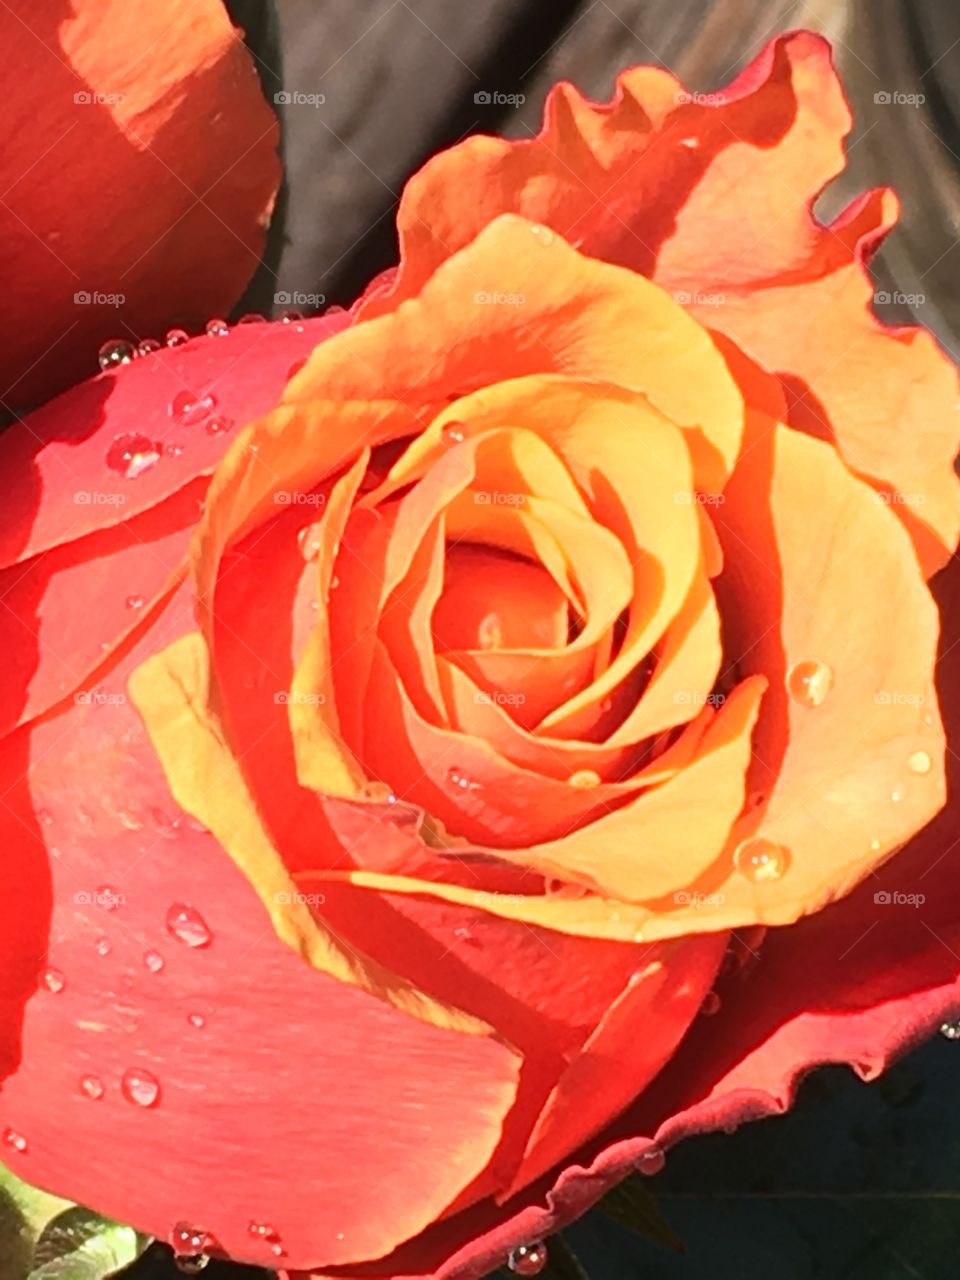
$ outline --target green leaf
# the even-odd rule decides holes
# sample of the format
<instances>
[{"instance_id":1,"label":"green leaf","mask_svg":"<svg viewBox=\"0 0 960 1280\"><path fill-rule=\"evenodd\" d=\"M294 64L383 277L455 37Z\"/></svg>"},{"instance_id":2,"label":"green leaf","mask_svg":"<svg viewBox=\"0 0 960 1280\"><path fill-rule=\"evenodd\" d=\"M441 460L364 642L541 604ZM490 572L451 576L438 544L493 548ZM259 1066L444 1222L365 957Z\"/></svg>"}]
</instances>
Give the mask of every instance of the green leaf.
<instances>
[{"instance_id":1,"label":"green leaf","mask_svg":"<svg viewBox=\"0 0 960 1280\"><path fill-rule=\"evenodd\" d=\"M110 1221L72 1203L28 1185L0 1166L0 1280L99 1280L134 1261L146 1243L133 1229Z\"/></svg>"},{"instance_id":2,"label":"green leaf","mask_svg":"<svg viewBox=\"0 0 960 1280\"><path fill-rule=\"evenodd\" d=\"M657 1200L639 1177L634 1176L627 1179L609 1191L596 1207L598 1211L622 1226L663 1246L680 1253L684 1252L683 1244L661 1212Z\"/></svg>"}]
</instances>

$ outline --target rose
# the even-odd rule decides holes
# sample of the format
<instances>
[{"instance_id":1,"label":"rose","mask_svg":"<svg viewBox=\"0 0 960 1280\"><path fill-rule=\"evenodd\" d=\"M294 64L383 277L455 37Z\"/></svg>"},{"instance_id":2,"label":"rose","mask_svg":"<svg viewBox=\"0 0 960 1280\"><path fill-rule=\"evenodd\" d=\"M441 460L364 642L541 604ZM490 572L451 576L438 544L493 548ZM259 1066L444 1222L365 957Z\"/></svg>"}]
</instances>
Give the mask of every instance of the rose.
<instances>
[{"instance_id":1,"label":"rose","mask_svg":"<svg viewBox=\"0 0 960 1280\"><path fill-rule=\"evenodd\" d=\"M160 331L174 323L199 322L230 310L256 268L278 181L277 124L260 91L254 65L222 5L175 0L163 6L132 6L119 0L33 0L27 7L0 9L0 37L11 79L5 102L6 143L0 165L0 243L6 268L0 334L0 397L4 413L34 405L96 369L96 349L108 339Z\"/></svg>"},{"instance_id":2,"label":"rose","mask_svg":"<svg viewBox=\"0 0 960 1280\"><path fill-rule=\"evenodd\" d=\"M545 229L541 221L495 220L417 285L403 309L380 286L367 303L372 318L321 345L271 410L285 372L318 337L301 325L199 343L122 371L109 385L102 429L71 448L37 450L41 504L10 544L30 568L14 612L24 617L41 599L41 640L24 632L11 662L12 713L26 728L6 739L7 843L15 870L10 908L7 1055L20 1066L4 1086L2 1121L24 1138L22 1171L165 1235L172 1200L234 1256L298 1267L373 1260L441 1217L448 1220L412 1247L421 1269L451 1257L472 1273L578 1211L660 1140L785 1100L798 1070L838 1055L874 1070L904 1039L931 1027L953 1000L951 954L874 942L842 964L864 932L862 894L765 942L762 964L617 1128L596 1136L667 1062L712 983L732 927L786 923L844 893L938 808L940 739L930 678L935 617L896 507L848 471L830 443L780 425L779 388L730 343L711 338L657 287L578 253ZM446 557L450 594L434 610L439 649L457 653L482 697L464 704L456 671L439 688L462 720L442 769L431 744L423 601L435 589L440 515L450 528L517 537L521 516L540 560L578 583L592 609L573 645L618 595L633 612L589 676L642 648L632 618L668 613L656 670L598 695L549 770L530 725L576 663L490 678L489 661L560 637L555 593L542 575L485 551ZM649 746L645 792L590 776L625 763L599 734L605 716L651 715L658 683L676 738ZM253 420L218 466L192 546L197 617L175 570L214 454L195 447L215 411ZM179 384L195 390L201 418L182 453L152 448ZM114 487L136 501L78 509L64 500L65 457L86 485ZM72 420L83 437L83 388L30 422L42 441ZM738 668L718 687L711 673L712 597ZM49 961L60 977L27 1002L52 902ZM573 1151L592 1176L562 1175L548 1212L535 1207ZM891 886L908 893L918 856L910 851L891 862ZM476 491L523 494L504 510L458 500ZM477 287L488 296L522 290L523 306L473 308ZM949 541L946 501L919 541L932 560L932 532ZM798 68L775 52L746 83L791 70ZM72 681L108 696L63 706ZM132 995L105 1015L103 991L122 987ZM92 1182L91 1143L112 1156ZM51 1142L51 1095L68 1099ZM279 493L324 496L324 503L274 502ZM407 589L377 598L389 572ZM464 579L497 608L478 611ZM871 592L857 538L869 545ZM371 1270L405 1269L403 1253ZM594 794L621 807L590 811ZM95 591L96 615L76 606ZM915 339L908 359L931 360Z\"/></svg>"}]
</instances>

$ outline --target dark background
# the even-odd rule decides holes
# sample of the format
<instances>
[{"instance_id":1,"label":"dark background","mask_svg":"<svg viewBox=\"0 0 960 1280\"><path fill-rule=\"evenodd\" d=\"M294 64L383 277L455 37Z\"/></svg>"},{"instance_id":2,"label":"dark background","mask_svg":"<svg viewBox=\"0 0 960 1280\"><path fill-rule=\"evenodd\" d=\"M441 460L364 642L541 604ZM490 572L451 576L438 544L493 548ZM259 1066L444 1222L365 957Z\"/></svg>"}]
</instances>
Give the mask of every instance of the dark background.
<instances>
[{"instance_id":1,"label":"dark background","mask_svg":"<svg viewBox=\"0 0 960 1280\"><path fill-rule=\"evenodd\" d=\"M538 131L544 93L556 79L568 78L594 98L608 98L617 71L635 62L663 62L695 90L709 92L729 80L776 31L805 24L831 36L857 117L848 173L822 198L825 215L871 184L896 185L904 204L903 226L890 237L876 269L886 285L920 296L915 316L955 352L960 328L960 3L956 0L278 0L233 0L234 19L246 29L270 98L279 88L326 96L322 108L295 105L284 113L284 145L288 178L265 264L245 304L269 311L276 291L323 293L328 303L349 304L373 275L396 260L392 213L405 179L434 151L478 130L522 138ZM671 1152L667 1167L653 1182L666 1217L686 1244L686 1254L671 1254L591 1213L566 1235L587 1273L598 1280L950 1280L960 1273L960 1123L954 1113L960 1069L960 1044L937 1038L869 1087L840 1067L810 1077L791 1116L746 1126L736 1134L694 1138ZM175 1277L165 1247L156 1245L135 1269L137 1277ZM473 94L483 89L526 95L519 108L477 106ZM926 95L921 107L886 105L873 99L879 91ZM208 1280L235 1280L263 1273L212 1263Z\"/></svg>"}]
</instances>

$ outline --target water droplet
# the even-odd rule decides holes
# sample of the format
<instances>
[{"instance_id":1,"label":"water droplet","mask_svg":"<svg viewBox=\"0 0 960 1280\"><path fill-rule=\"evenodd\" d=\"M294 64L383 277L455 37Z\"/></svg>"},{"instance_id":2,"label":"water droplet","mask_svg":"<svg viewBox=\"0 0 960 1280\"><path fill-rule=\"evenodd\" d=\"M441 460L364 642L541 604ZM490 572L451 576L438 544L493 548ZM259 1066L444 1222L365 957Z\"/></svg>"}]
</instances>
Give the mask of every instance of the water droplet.
<instances>
[{"instance_id":1,"label":"water droplet","mask_svg":"<svg viewBox=\"0 0 960 1280\"><path fill-rule=\"evenodd\" d=\"M106 937L101 936L97 941L95 945L95 949L100 956L107 956L112 950L111 944Z\"/></svg>"},{"instance_id":2,"label":"water droplet","mask_svg":"<svg viewBox=\"0 0 960 1280\"><path fill-rule=\"evenodd\" d=\"M753 883L763 883L777 880L783 875L789 865L790 855L786 848L762 837L754 837L741 843L734 854L734 862L738 871Z\"/></svg>"},{"instance_id":3,"label":"water droplet","mask_svg":"<svg viewBox=\"0 0 960 1280\"><path fill-rule=\"evenodd\" d=\"M166 927L173 937L191 947L197 948L207 946L212 941L212 933L200 913L194 907L181 903L175 903L169 909L166 916Z\"/></svg>"},{"instance_id":4,"label":"water droplet","mask_svg":"<svg viewBox=\"0 0 960 1280\"><path fill-rule=\"evenodd\" d=\"M178 1270L186 1274L196 1274L207 1266L210 1259L207 1251L213 1247L215 1242L209 1232L204 1229L185 1222L178 1222L168 1234L168 1242L174 1254L174 1262Z\"/></svg>"},{"instance_id":5,"label":"water droplet","mask_svg":"<svg viewBox=\"0 0 960 1280\"><path fill-rule=\"evenodd\" d=\"M949 1040L960 1040L960 1018L954 1020L946 1021L940 1025L940 1034L945 1038Z\"/></svg>"},{"instance_id":6,"label":"water droplet","mask_svg":"<svg viewBox=\"0 0 960 1280\"><path fill-rule=\"evenodd\" d=\"M182 390L175 395L169 406L169 414L185 425L193 425L202 421L209 417L217 403L216 398L211 392L201 394L188 390Z\"/></svg>"},{"instance_id":7,"label":"water droplet","mask_svg":"<svg viewBox=\"0 0 960 1280\"><path fill-rule=\"evenodd\" d=\"M787 688L790 695L798 704L808 708L817 708L823 703L833 687L834 675L832 669L826 664L819 661L811 660L796 663L790 670L787 677Z\"/></svg>"},{"instance_id":8,"label":"water droplet","mask_svg":"<svg viewBox=\"0 0 960 1280\"><path fill-rule=\"evenodd\" d=\"M374 803L393 805L398 802L398 797L390 788L388 784L381 782L369 782L363 786L362 791L364 798Z\"/></svg>"},{"instance_id":9,"label":"water droplet","mask_svg":"<svg viewBox=\"0 0 960 1280\"><path fill-rule=\"evenodd\" d=\"M652 1145L643 1152L635 1164L638 1172L646 1176L652 1176L658 1173L665 1167L666 1157L664 1150L656 1145Z\"/></svg>"},{"instance_id":10,"label":"water droplet","mask_svg":"<svg viewBox=\"0 0 960 1280\"><path fill-rule=\"evenodd\" d=\"M287 308L282 314L280 318L282 323L286 324L290 324L303 319L303 315L301 311L296 308Z\"/></svg>"},{"instance_id":11,"label":"water droplet","mask_svg":"<svg viewBox=\"0 0 960 1280\"><path fill-rule=\"evenodd\" d=\"M553 245L556 237L553 231L547 227L540 225L534 225L531 229L533 234L543 246Z\"/></svg>"},{"instance_id":12,"label":"water droplet","mask_svg":"<svg viewBox=\"0 0 960 1280\"><path fill-rule=\"evenodd\" d=\"M715 991L708 992L701 1004L699 1012L705 1016L713 1016L718 1012L721 1006L721 998Z\"/></svg>"},{"instance_id":13,"label":"water droplet","mask_svg":"<svg viewBox=\"0 0 960 1280\"><path fill-rule=\"evenodd\" d=\"M219 415L214 415L207 419L205 425L205 430L208 435L213 436L217 436L225 433L231 430L234 424L232 419Z\"/></svg>"},{"instance_id":14,"label":"water droplet","mask_svg":"<svg viewBox=\"0 0 960 1280\"><path fill-rule=\"evenodd\" d=\"M265 317L258 313L246 313L238 319L237 324L261 324L266 323Z\"/></svg>"},{"instance_id":15,"label":"water droplet","mask_svg":"<svg viewBox=\"0 0 960 1280\"><path fill-rule=\"evenodd\" d=\"M544 1270L548 1261L548 1253L546 1245L540 1241L522 1245L510 1252L507 1263L509 1270L522 1277L529 1277L537 1275Z\"/></svg>"},{"instance_id":16,"label":"water droplet","mask_svg":"<svg viewBox=\"0 0 960 1280\"><path fill-rule=\"evenodd\" d=\"M166 347L177 347L189 341L189 335L182 329L177 328L167 331L165 338Z\"/></svg>"},{"instance_id":17,"label":"water droplet","mask_svg":"<svg viewBox=\"0 0 960 1280\"><path fill-rule=\"evenodd\" d=\"M41 986L47 991L53 994L57 994L64 990L66 984L66 980L63 974L57 969L51 967L46 969L41 977Z\"/></svg>"},{"instance_id":18,"label":"water droplet","mask_svg":"<svg viewBox=\"0 0 960 1280\"><path fill-rule=\"evenodd\" d=\"M579 788L590 788L595 787L601 784L601 777L596 771L585 769L574 772L568 779L569 785Z\"/></svg>"},{"instance_id":19,"label":"water droplet","mask_svg":"<svg viewBox=\"0 0 960 1280\"><path fill-rule=\"evenodd\" d=\"M38 808L35 812L35 816L38 822L44 826L48 826L52 824L53 818L49 810L42 808Z\"/></svg>"},{"instance_id":20,"label":"water droplet","mask_svg":"<svg viewBox=\"0 0 960 1280\"><path fill-rule=\"evenodd\" d=\"M144 357L160 349L161 344L158 340L151 338L147 338L140 340L137 346L137 356Z\"/></svg>"},{"instance_id":21,"label":"water droplet","mask_svg":"<svg viewBox=\"0 0 960 1280\"><path fill-rule=\"evenodd\" d=\"M96 1075L88 1074L81 1077L80 1082L80 1087L85 1096L93 1100L98 1100L103 1097L105 1090L102 1080Z\"/></svg>"},{"instance_id":22,"label":"water droplet","mask_svg":"<svg viewBox=\"0 0 960 1280\"><path fill-rule=\"evenodd\" d=\"M319 522L315 522L302 528L298 534L298 545L302 558L308 563L316 559L322 546L323 525Z\"/></svg>"},{"instance_id":23,"label":"water droplet","mask_svg":"<svg viewBox=\"0 0 960 1280\"><path fill-rule=\"evenodd\" d=\"M466 438L465 423L454 421L456 422L449 422L442 428L442 440L448 445L454 446L462 443Z\"/></svg>"},{"instance_id":24,"label":"water droplet","mask_svg":"<svg viewBox=\"0 0 960 1280\"><path fill-rule=\"evenodd\" d=\"M136 349L131 342L121 339L113 339L106 342L98 349L98 362L101 370L108 370L124 364L131 363L136 355Z\"/></svg>"},{"instance_id":25,"label":"water droplet","mask_svg":"<svg viewBox=\"0 0 960 1280\"><path fill-rule=\"evenodd\" d=\"M121 475L126 479L134 479L151 469L158 461L162 452L162 445L139 433L117 435L108 449L106 456L106 463L109 469Z\"/></svg>"},{"instance_id":26,"label":"water droplet","mask_svg":"<svg viewBox=\"0 0 960 1280\"><path fill-rule=\"evenodd\" d=\"M209 1265L210 1257L204 1253L190 1255L174 1255L173 1259L175 1268L183 1274L192 1275L198 1274Z\"/></svg>"},{"instance_id":27,"label":"water droplet","mask_svg":"<svg viewBox=\"0 0 960 1280\"><path fill-rule=\"evenodd\" d=\"M27 1153L28 1145L27 1140L20 1134L12 1128L6 1128L3 1133L3 1141L4 1145L21 1154Z\"/></svg>"},{"instance_id":28,"label":"water droplet","mask_svg":"<svg viewBox=\"0 0 960 1280\"><path fill-rule=\"evenodd\" d=\"M186 447L184 443L180 441L168 441L164 447L165 452L168 456L177 457L182 455Z\"/></svg>"},{"instance_id":29,"label":"water droplet","mask_svg":"<svg viewBox=\"0 0 960 1280\"><path fill-rule=\"evenodd\" d=\"M190 1025L197 1029L201 1029L205 1027L206 1023L206 1019L202 1014L194 1012L187 1015L187 1020Z\"/></svg>"},{"instance_id":30,"label":"water droplet","mask_svg":"<svg viewBox=\"0 0 960 1280\"><path fill-rule=\"evenodd\" d=\"M892 802L899 803L903 798L903 793L898 789L894 789L891 793L891 798Z\"/></svg>"},{"instance_id":31,"label":"water droplet","mask_svg":"<svg viewBox=\"0 0 960 1280\"><path fill-rule=\"evenodd\" d=\"M135 593L128 596L125 601L125 608L132 610L138 610L143 607L145 602L143 596Z\"/></svg>"},{"instance_id":32,"label":"water droplet","mask_svg":"<svg viewBox=\"0 0 960 1280\"><path fill-rule=\"evenodd\" d=\"M220 337L229 335L230 331L228 324L221 318L212 318L206 324L205 331L208 336Z\"/></svg>"},{"instance_id":33,"label":"water droplet","mask_svg":"<svg viewBox=\"0 0 960 1280\"><path fill-rule=\"evenodd\" d=\"M112 885L101 885L97 887L94 897L96 904L102 909L106 911L112 911L116 910L122 900L122 896L118 890Z\"/></svg>"},{"instance_id":34,"label":"water droplet","mask_svg":"<svg viewBox=\"0 0 960 1280\"><path fill-rule=\"evenodd\" d=\"M337 576L333 576L330 581L329 585L329 589L333 590L339 587L340 581Z\"/></svg>"},{"instance_id":35,"label":"water droplet","mask_svg":"<svg viewBox=\"0 0 960 1280\"><path fill-rule=\"evenodd\" d=\"M247 1231L249 1236L269 1247L271 1253L277 1257L283 1256L284 1251L279 1232L271 1224L263 1222L249 1221Z\"/></svg>"},{"instance_id":36,"label":"water droplet","mask_svg":"<svg viewBox=\"0 0 960 1280\"><path fill-rule=\"evenodd\" d=\"M307 358L304 357L291 364L287 371L287 379L293 378L299 371L303 369L307 362Z\"/></svg>"},{"instance_id":37,"label":"water droplet","mask_svg":"<svg viewBox=\"0 0 960 1280\"><path fill-rule=\"evenodd\" d=\"M454 767L449 770L447 774L447 780L450 785L462 791L479 790L479 784L473 781L458 768Z\"/></svg>"},{"instance_id":38,"label":"water droplet","mask_svg":"<svg viewBox=\"0 0 960 1280\"><path fill-rule=\"evenodd\" d=\"M932 766L932 761L930 756L926 751L920 750L913 753L909 758L908 764L911 772L920 775L928 774Z\"/></svg>"},{"instance_id":39,"label":"water droplet","mask_svg":"<svg viewBox=\"0 0 960 1280\"><path fill-rule=\"evenodd\" d=\"M875 852L881 850L881 842L878 838L871 841L870 846L871 850Z\"/></svg>"},{"instance_id":40,"label":"water droplet","mask_svg":"<svg viewBox=\"0 0 960 1280\"><path fill-rule=\"evenodd\" d=\"M144 953L143 960L144 965L150 972L157 973L161 972L165 966L165 962L163 956L158 952L154 950L149 950Z\"/></svg>"},{"instance_id":41,"label":"water droplet","mask_svg":"<svg viewBox=\"0 0 960 1280\"><path fill-rule=\"evenodd\" d=\"M132 1104L147 1108L155 1106L159 1100L160 1094L160 1085L156 1077L149 1071L137 1068L132 1068L125 1071L121 1079L121 1091L126 1100Z\"/></svg>"}]
</instances>

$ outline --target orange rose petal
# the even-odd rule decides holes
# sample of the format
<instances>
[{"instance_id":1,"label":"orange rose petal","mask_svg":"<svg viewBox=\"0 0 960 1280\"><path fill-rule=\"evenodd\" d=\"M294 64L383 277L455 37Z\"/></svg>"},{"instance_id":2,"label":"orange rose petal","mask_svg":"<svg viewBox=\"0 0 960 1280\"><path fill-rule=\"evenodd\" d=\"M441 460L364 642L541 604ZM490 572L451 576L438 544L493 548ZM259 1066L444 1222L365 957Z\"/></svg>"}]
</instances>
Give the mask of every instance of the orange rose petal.
<instances>
[{"instance_id":1,"label":"orange rose petal","mask_svg":"<svg viewBox=\"0 0 960 1280\"><path fill-rule=\"evenodd\" d=\"M703 736L696 758L676 776L567 836L518 850L500 851L499 857L563 879L591 885L600 894L629 902L642 902L688 886L713 864L726 846L730 830L744 803L746 775L751 753L751 735L767 683L761 676L751 677L733 691Z\"/></svg>"},{"instance_id":2,"label":"orange rose petal","mask_svg":"<svg viewBox=\"0 0 960 1280\"><path fill-rule=\"evenodd\" d=\"M291 683L288 711L296 759L297 775L301 785L333 795L354 796L362 794L366 778L341 734L331 665L330 602L336 556L369 460L369 451L364 451L350 469L334 484L323 507L323 519L305 528L316 549L316 595L319 605L314 625L300 654Z\"/></svg>"},{"instance_id":3,"label":"orange rose petal","mask_svg":"<svg viewBox=\"0 0 960 1280\"><path fill-rule=\"evenodd\" d=\"M36 0L0 10L0 40L11 75L0 186L0 245L7 268L0 331L0 392L7 406L33 405L96 369L97 346L109 339L157 332L189 314L199 326L212 315L228 313L257 268L280 175L277 120L264 98L253 62L223 5L174 0L161 6L131 6L123 0ZM112 296L112 306L94 296Z\"/></svg>"},{"instance_id":4,"label":"orange rose petal","mask_svg":"<svg viewBox=\"0 0 960 1280\"><path fill-rule=\"evenodd\" d=\"M536 1124L511 1185L497 1200L503 1201L529 1185L600 1131L641 1094L657 1073L668 1063L710 990L727 947L727 934L718 934L711 938L699 937L657 945L639 952L637 969L581 1049L561 1075ZM612 1062L618 1064L615 1073L609 1069Z\"/></svg>"},{"instance_id":5,"label":"orange rose petal","mask_svg":"<svg viewBox=\"0 0 960 1280\"><path fill-rule=\"evenodd\" d=\"M689 95L674 75L654 66L638 66L621 73L612 102L596 105L567 83L556 84L548 97L542 133L523 143L485 137L473 137L433 158L406 186L398 213L402 265L389 293L369 300L362 314L377 315L416 292L438 265L502 212L517 212L579 243L587 253L669 281L668 287L704 288L719 277L734 287L800 266L817 232L805 201L843 169L842 138L850 128L850 116L831 66L829 44L814 33L796 32L773 40L737 80L716 95Z\"/></svg>"},{"instance_id":6,"label":"orange rose petal","mask_svg":"<svg viewBox=\"0 0 960 1280\"><path fill-rule=\"evenodd\" d=\"M898 202L893 192L877 192L840 217L855 220L862 230L863 247L829 274L810 274L802 281L785 281L745 295L732 293L720 309L692 309L739 343L749 354L782 376L790 396L789 423L835 443L852 470L876 484L910 529L928 576L945 563L960 537L960 483L954 469L960 435L957 371L929 332L914 326L887 327L873 312L874 287L862 259L897 221ZM840 219L820 234L837 236L843 227Z\"/></svg>"},{"instance_id":7,"label":"orange rose petal","mask_svg":"<svg viewBox=\"0 0 960 1280\"><path fill-rule=\"evenodd\" d=\"M361 382L367 395L391 394L431 404L488 380L492 370L500 382L532 374L561 374L610 384L644 395L672 421L685 428L696 466L697 488L718 492L739 450L743 418L742 399L710 335L662 290L630 271L582 256L559 237L545 236L522 218L504 215L483 228L472 243L440 265L419 296L403 308L355 328L319 350L288 390L288 397L307 401L313 394L354 397ZM482 299L503 292L505 280L524 297L520 306L484 305ZM348 346L357 359L348 382L332 365Z\"/></svg>"},{"instance_id":8,"label":"orange rose petal","mask_svg":"<svg viewBox=\"0 0 960 1280\"><path fill-rule=\"evenodd\" d=\"M479 649L478 658L500 656L502 651L557 649L566 645L568 633L568 600L551 575L543 567L468 540L451 544L446 551L446 581L433 616L433 635L439 653Z\"/></svg>"},{"instance_id":9,"label":"orange rose petal","mask_svg":"<svg viewBox=\"0 0 960 1280\"><path fill-rule=\"evenodd\" d=\"M447 542L445 518L441 516L428 529L414 555L409 572L387 602L379 621L378 634L386 646L418 713L435 724L445 724L447 720L445 701L438 677L432 625L438 603L445 592Z\"/></svg>"},{"instance_id":10,"label":"orange rose petal","mask_svg":"<svg viewBox=\"0 0 960 1280\"><path fill-rule=\"evenodd\" d=\"M511 853L496 855L514 861L513 847L555 837L599 814L631 792L629 786L612 784L582 787L518 767L497 754L489 744L428 723L418 715L382 642L377 642L366 699L367 726L364 741L364 762L372 776L387 779L402 801L421 806L449 827L462 839L492 846L507 844Z\"/></svg>"}]
</instances>

